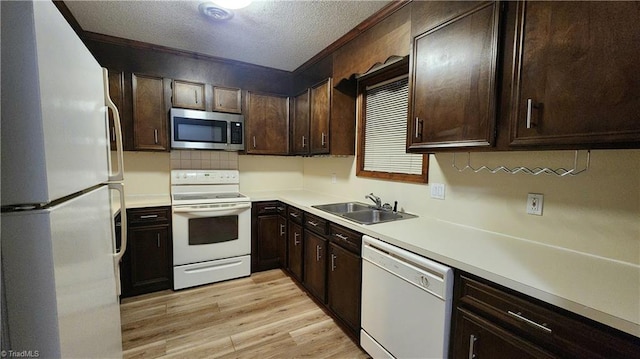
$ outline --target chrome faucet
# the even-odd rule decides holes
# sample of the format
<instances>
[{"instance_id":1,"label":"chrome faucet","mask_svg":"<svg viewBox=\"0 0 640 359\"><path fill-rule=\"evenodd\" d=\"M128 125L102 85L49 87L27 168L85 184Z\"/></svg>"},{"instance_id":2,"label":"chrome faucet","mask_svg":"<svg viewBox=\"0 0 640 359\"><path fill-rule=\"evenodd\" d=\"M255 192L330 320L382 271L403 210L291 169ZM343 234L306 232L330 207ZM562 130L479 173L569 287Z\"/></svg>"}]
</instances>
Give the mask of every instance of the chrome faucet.
<instances>
[{"instance_id":1,"label":"chrome faucet","mask_svg":"<svg viewBox=\"0 0 640 359\"><path fill-rule=\"evenodd\" d=\"M381 197L376 196L372 193L369 193L371 194L365 196L366 199L369 199L373 201L378 209L382 208L382 202L380 198Z\"/></svg>"}]
</instances>

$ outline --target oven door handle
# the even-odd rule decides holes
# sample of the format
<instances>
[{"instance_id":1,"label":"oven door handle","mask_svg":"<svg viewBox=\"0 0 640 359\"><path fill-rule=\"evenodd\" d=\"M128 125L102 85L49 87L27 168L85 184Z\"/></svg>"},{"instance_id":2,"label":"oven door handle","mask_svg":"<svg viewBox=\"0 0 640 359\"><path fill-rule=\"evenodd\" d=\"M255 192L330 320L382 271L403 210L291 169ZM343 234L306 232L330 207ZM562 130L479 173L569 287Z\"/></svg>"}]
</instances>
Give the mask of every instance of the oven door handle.
<instances>
[{"instance_id":1,"label":"oven door handle","mask_svg":"<svg viewBox=\"0 0 640 359\"><path fill-rule=\"evenodd\" d=\"M215 206L203 208L183 207L174 207L173 210L174 213L193 213L210 212L233 211L251 208L251 203L246 203L244 204L238 204L230 206L221 206L219 207Z\"/></svg>"}]
</instances>

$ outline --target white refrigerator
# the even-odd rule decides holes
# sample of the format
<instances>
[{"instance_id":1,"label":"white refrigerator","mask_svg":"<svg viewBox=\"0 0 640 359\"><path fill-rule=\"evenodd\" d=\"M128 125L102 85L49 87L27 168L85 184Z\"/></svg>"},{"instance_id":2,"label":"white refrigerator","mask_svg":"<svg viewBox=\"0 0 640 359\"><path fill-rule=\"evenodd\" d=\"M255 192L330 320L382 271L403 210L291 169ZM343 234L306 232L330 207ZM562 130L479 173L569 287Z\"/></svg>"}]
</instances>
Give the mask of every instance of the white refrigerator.
<instances>
[{"instance_id":1,"label":"white refrigerator","mask_svg":"<svg viewBox=\"0 0 640 359\"><path fill-rule=\"evenodd\" d=\"M115 207L122 208L123 224L126 218L122 185L122 138L117 111L108 96L108 76L51 1L13 2L1 1L1 191L2 213L1 217L2 343L3 356L59 358L116 358L122 356L119 298L119 278L118 263L126 247L126 226L122 230L122 244L116 249L114 229ZM108 111L113 112L117 142L117 173L112 173L109 143Z\"/></svg>"}]
</instances>

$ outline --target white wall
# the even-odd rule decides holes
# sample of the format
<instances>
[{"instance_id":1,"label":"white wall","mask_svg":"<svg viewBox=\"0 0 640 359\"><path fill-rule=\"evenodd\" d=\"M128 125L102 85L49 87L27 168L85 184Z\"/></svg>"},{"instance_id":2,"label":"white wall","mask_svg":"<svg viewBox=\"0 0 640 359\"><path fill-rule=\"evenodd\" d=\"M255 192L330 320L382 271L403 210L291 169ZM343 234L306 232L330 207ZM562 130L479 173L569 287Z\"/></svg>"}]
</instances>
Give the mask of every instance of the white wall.
<instances>
[{"instance_id":1,"label":"white wall","mask_svg":"<svg viewBox=\"0 0 640 359\"><path fill-rule=\"evenodd\" d=\"M169 195L170 191L170 153L166 152L138 152L124 151L124 158L125 180L124 182L127 196L161 195ZM115 155L112 155L112 162L115 161Z\"/></svg>"},{"instance_id":2,"label":"white wall","mask_svg":"<svg viewBox=\"0 0 640 359\"><path fill-rule=\"evenodd\" d=\"M592 151L590 170L574 177L536 176L521 174L459 172L451 166L453 154L430 155L429 182L446 184L446 200L431 199L429 185L408 184L355 177L355 157L337 158L304 158L304 189L341 196L365 202L364 195L373 192L387 202L399 201L399 208L418 214L583 252L632 263L640 264L640 150L610 150L606 151ZM554 151L550 152L512 152L471 154L472 165L504 166L513 167L521 165L531 167L548 166L569 168L573 166L574 151ZM544 208L543 217L525 214L527 193L544 193ZM457 162L461 167L466 163L466 155L458 155ZM332 173L336 173L336 184L332 183Z\"/></svg>"},{"instance_id":3,"label":"white wall","mask_svg":"<svg viewBox=\"0 0 640 359\"><path fill-rule=\"evenodd\" d=\"M275 190L303 189L303 157L267 156L239 155L240 187L241 191L248 192L252 191Z\"/></svg>"}]
</instances>

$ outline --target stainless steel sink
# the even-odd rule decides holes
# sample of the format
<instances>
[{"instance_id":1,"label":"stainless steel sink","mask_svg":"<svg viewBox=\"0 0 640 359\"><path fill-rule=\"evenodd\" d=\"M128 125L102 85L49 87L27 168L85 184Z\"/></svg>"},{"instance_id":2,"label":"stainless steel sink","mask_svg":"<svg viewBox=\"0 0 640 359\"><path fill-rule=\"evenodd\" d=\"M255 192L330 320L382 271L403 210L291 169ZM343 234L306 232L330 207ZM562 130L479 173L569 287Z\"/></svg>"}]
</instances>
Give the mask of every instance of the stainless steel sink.
<instances>
[{"instance_id":1,"label":"stainless steel sink","mask_svg":"<svg viewBox=\"0 0 640 359\"><path fill-rule=\"evenodd\" d=\"M381 210L363 203L357 202L346 202L344 203L338 203L322 205L314 205L313 207L342 217L348 220L367 225L406 219L418 217L411 214L400 212L394 212L386 210Z\"/></svg>"},{"instance_id":2,"label":"stainless steel sink","mask_svg":"<svg viewBox=\"0 0 640 359\"><path fill-rule=\"evenodd\" d=\"M313 207L334 214L340 215L346 213L357 211L368 210L373 209L372 207L366 204L358 202L346 202L344 203L339 203L311 206Z\"/></svg>"}]
</instances>

